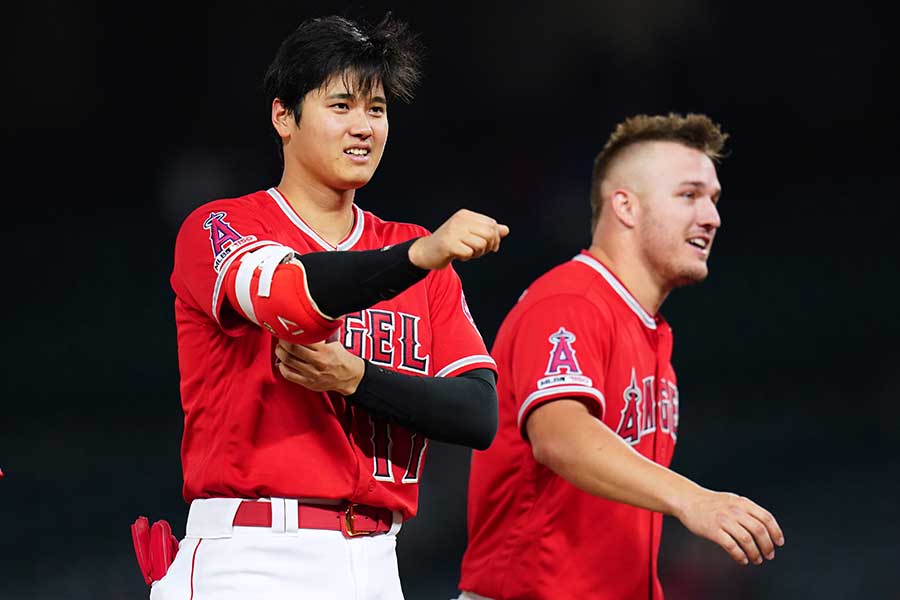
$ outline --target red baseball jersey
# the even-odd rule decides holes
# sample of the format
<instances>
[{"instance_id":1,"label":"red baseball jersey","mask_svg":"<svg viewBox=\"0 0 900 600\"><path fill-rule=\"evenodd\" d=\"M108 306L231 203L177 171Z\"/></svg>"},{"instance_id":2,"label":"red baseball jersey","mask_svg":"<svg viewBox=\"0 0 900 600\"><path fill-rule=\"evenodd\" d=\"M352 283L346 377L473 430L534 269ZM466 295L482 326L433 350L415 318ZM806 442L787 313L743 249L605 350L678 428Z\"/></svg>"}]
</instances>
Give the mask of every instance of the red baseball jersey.
<instances>
[{"instance_id":1,"label":"red baseball jersey","mask_svg":"<svg viewBox=\"0 0 900 600\"><path fill-rule=\"evenodd\" d=\"M473 454L469 486L468 515L469 544L463 560L460 589L498 600L579 598L617 600L663 598L656 570L663 515L590 495L578 489L534 459L524 426L531 412L544 403L563 398L577 399L642 455L668 467L674 450L678 417L678 393L671 363L672 333L663 318L649 315L614 275L587 251L568 262L555 268L533 283L501 325L493 351L499 373L500 428L491 448Z\"/></svg>"},{"instance_id":2,"label":"red baseball jersey","mask_svg":"<svg viewBox=\"0 0 900 600\"><path fill-rule=\"evenodd\" d=\"M272 497L340 499L400 511L408 519L416 513L419 480L427 449L427 438L372 416L335 393L314 392L284 379L274 366L276 337L237 315L222 290L228 269L236 269L243 254L270 245L284 245L301 254L332 250L368 250L398 243L429 233L417 225L384 221L354 205L355 222L349 235L334 248L305 223L275 188L238 198L213 201L194 211L184 222L177 237L172 284L174 288L182 403L185 415L182 455L185 500L214 497ZM473 368L496 368L467 309L460 280L451 267L429 273L427 277L393 299L344 317L340 333L344 345L353 353L380 366L413 376L453 376Z\"/></svg>"}]
</instances>

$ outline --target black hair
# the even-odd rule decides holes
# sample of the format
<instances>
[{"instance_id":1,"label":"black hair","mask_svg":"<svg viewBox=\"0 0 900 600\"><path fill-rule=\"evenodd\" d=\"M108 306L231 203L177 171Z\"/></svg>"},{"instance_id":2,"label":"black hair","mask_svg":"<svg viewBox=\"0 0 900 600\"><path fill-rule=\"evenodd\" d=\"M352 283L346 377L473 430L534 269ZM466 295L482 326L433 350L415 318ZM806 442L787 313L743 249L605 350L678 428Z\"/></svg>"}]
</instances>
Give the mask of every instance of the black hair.
<instances>
[{"instance_id":1,"label":"black hair","mask_svg":"<svg viewBox=\"0 0 900 600\"><path fill-rule=\"evenodd\" d=\"M381 84L389 101L395 99L407 102L412 100L414 87L421 77L422 48L416 35L410 32L406 23L392 19L388 12L379 23L373 26L361 26L343 17L329 16L305 21L283 41L266 73L263 88L268 103L277 98L292 111L296 122L300 123L302 102L307 93L320 87L336 76L343 77L349 92L366 97L376 85Z\"/></svg>"}]
</instances>

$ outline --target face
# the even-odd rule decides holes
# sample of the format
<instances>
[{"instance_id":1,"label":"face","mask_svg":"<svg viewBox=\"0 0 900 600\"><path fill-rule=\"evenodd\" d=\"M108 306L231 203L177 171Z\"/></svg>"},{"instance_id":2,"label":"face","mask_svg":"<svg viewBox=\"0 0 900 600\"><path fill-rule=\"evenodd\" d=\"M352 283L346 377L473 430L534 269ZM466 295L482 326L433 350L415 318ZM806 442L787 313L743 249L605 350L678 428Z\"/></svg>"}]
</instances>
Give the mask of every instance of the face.
<instances>
[{"instance_id":1,"label":"face","mask_svg":"<svg viewBox=\"0 0 900 600\"><path fill-rule=\"evenodd\" d=\"M721 191L713 161L700 151L672 142L653 142L646 150L646 155L642 157L640 183L637 187L638 207L635 229L645 260L662 285L670 289L701 281L708 275L707 262L716 233L721 224L717 206Z\"/></svg>"},{"instance_id":2,"label":"face","mask_svg":"<svg viewBox=\"0 0 900 600\"><path fill-rule=\"evenodd\" d=\"M341 77L334 77L322 87L307 94L302 103L299 127L292 114L275 125L284 140L285 168L297 170L303 177L340 191L356 189L366 184L372 177L381 159L388 134L387 106L384 91L379 83L366 98L350 93Z\"/></svg>"}]
</instances>

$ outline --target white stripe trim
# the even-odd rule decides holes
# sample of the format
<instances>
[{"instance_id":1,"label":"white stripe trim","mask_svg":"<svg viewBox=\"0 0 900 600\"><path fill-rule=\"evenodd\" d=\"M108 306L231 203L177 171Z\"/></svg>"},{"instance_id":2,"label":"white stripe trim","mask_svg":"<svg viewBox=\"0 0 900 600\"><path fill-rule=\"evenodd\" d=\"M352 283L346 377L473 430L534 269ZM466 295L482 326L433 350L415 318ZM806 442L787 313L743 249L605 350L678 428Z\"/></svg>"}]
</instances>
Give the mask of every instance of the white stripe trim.
<instances>
[{"instance_id":1,"label":"white stripe trim","mask_svg":"<svg viewBox=\"0 0 900 600\"><path fill-rule=\"evenodd\" d=\"M354 229L346 239L338 244L337 249L341 251L350 249L359 241L363 233L365 217L362 209L354 204L353 207L355 215L355 222Z\"/></svg>"},{"instance_id":2,"label":"white stripe trim","mask_svg":"<svg viewBox=\"0 0 900 600\"><path fill-rule=\"evenodd\" d=\"M580 253L571 260L580 262L590 267L599 273L613 289L626 303L648 328L653 329L657 328L655 319L647 313L641 305L607 268L594 258Z\"/></svg>"},{"instance_id":3,"label":"white stripe trim","mask_svg":"<svg viewBox=\"0 0 900 600\"><path fill-rule=\"evenodd\" d=\"M221 266L214 286L212 301L212 314L217 322L221 323L217 309L218 307L218 302L221 292L221 287L224 281L225 276L232 263L239 257L244 255L248 251L270 245L279 245L275 242L266 240L267 241L260 241L250 244L240 249L240 251L229 257Z\"/></svg>"},{"instance_id":4,"label":"white stripe trim","mask_svg":"<svg viewBox=\"0 0 900 600\"><path fill-rule=\"evenodd\" d=\"M300 218L277 189L271 188L266 191L275 201L292 223L302 231L321 247L326 251L345 250L352 248L359 240L362 236L364 225L364 215L362 210L356 205L352 205L354 212L354 226L349 236L335 247L325 240Z\"/></svg>"},{"instance_id":5,"label":"white stripe trim","mask_svg":"<svg viewBox=\"0 0 900 600\"><path fill-rule=\"evenodd\" d=\"M446 366L436 373L434 377L444 377L449 373L459 368L473 364L486 362L496 367L495 361L488 355L473 355L455 361Z\"/></svg>"},{"instance_id":6,"label":"white stripe trim","mask_svg":"<svg viewBox=\"0 0 900 600\"><path fill-rule=\"evenodd\" d=\"M281 265L285 258L292 257L295 253L293 249L285 246L278 246L276 247L269 247L259 250L254 253L263 255L259 265L261 269L260 280L257 295L261 297L269 297L271 292L271 287L275 272L278 266Z\"/></svg>"},{"instance_id":7,"label":"white stripe trim","mask_svg":"<svg viewBox=\"0 0 900 600\"><path fill-rule=\"evenodd\" d=\"M602 405L604 413L606 412L605 399L602 393L594 388L586 386L570 385L564 385L534 392L527 397L520 408L517 419L518 426L521 427L522 419L528 408L538 400L551 396L556 396L562 394L575 394L579 396L589 395L598 399Z\"/></svg>"},{"instance_id":8,"label":"white stripe trim","mask_svg":"<svg viewBox=\"0 0 900 600\"><path fill-rule=\"evenodd\" d=\"M252 280L257 268L261 269L261 273L256 296L269 297L271 289L271 284L276 268L285 257L292 256L294 252L291 248L280 245L270 245L244 254L235 280L235 290L239 305L249 320L259 325L252 302L253 294L251 290Z\"/></svg>"},{"instance_id":9,"label":"white stripe trim","mask_svg":"<svg viewBox=\"0 0 900 600\"><path fill-rule=\"evenodd\" d=\"M259 325L252 303L251 292L250 288L252 281L253 275L259 263L252 255L244 255L251 258L244 260L240 263L235 282L235 292L241 309L247 318L255 324Z\"/></svg>"}]
</instances>

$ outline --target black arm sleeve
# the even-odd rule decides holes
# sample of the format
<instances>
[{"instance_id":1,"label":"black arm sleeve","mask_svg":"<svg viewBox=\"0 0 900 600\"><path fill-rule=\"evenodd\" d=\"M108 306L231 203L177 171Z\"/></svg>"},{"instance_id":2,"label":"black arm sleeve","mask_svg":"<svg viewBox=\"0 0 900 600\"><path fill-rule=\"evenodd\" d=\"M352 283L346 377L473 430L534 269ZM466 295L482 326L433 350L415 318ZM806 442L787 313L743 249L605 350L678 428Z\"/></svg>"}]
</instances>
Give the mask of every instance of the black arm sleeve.
<instances>
[{"instance_id":1,"label":"black arm sleeve","mask_svg":"<svg viewBox=\"0 0 900 600\"><path fill-rule=\"evenodd\" d=\"M498 427L498 406L494 374L488 369L474 369L450 378L410 376L384 369L366 361L364 375L355 393L346 397L348 401L364 408L373 414L394 422L434 440L462 445L480 450L488 449Z\"/></svg>"},{"instance_id":2,"label":"black arm sleeve","mask_svg":"<svg viewBox=\"0 0 900 600\"><path fill-rule=\"evenodd\" d=\"M335 317L367 308L377 303L394 297L426 276L429 271L415 266L409 259L408 250L418 237L405 242L379 250L319 252L302 255L295 254L295 258L303 264L311 296L321 311L327 315Z\"/></svg>"}]
</instances>

